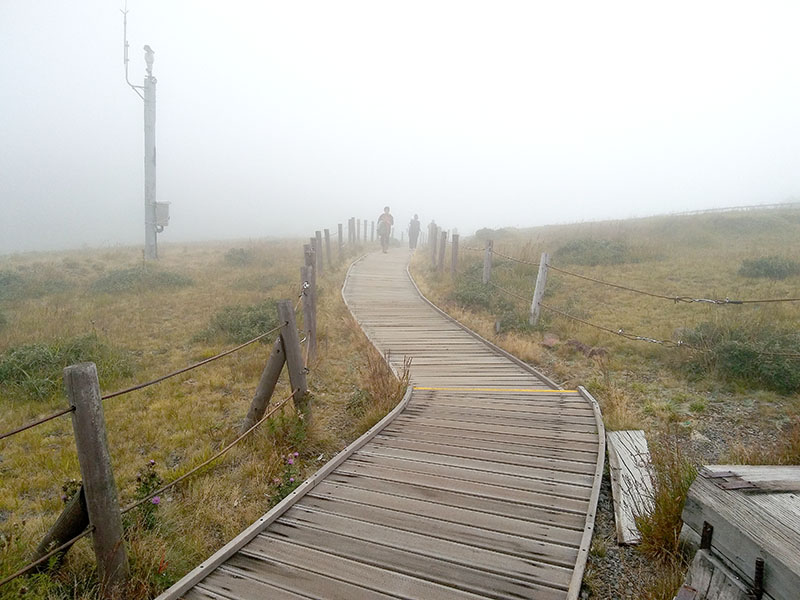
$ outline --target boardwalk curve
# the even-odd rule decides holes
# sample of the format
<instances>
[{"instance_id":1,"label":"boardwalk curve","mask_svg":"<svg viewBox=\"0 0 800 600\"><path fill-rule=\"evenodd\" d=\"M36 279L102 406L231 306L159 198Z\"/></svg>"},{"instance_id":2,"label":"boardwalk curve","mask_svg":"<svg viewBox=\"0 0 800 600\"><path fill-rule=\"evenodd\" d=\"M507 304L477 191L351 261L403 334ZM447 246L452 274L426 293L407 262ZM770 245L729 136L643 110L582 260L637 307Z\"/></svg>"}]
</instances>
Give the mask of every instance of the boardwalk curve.
<instances>
[{"instance_id":1,"label":"boardwalk curve","mask_svg":"<svg viewBox=\"0 0 800 600\"><path fill-rule=\"evenodd\" d=\"M494 599L577 599L591 537L603 465L604 435L597 405L584 389L562 390L543 375L463 327L425 300L406 271L408 253L397 250L388 254L369 254L351 267L343 289L344 300L370 340L398 371L406 356L412 357L411 384L402 402L387 417L333 459L283 501L157 599L343 598Z\"/></svg>"}]
</instances>

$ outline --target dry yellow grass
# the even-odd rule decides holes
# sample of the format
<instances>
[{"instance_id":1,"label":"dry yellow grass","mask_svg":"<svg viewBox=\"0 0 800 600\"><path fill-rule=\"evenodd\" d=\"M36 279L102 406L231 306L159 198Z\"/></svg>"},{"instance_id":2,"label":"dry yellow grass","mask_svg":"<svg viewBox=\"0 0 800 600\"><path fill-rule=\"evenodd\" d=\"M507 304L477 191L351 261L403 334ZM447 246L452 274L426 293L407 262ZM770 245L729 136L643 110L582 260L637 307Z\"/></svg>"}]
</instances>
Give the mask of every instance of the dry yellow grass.
<instances>
[{"instance_id":1,"label":"dry yellow grass","mask_svg":"<svg viewBox=\"0 0 800 600\"><path fill-rule=\"evenodd\" d=\"M165 245L157 267L191 277L194 285L166 290L144 290L112 294L92 292L90 287L102 274L142 264L140 250L128 248L1 257L0 271L16 273L30 281L32 272L44 281L55 276L66 282L63 291L6 299L0 305L6 324L0 328L0 353L23 344L46 343L92 331L111 346L129 353L135 366L133 375L112 382L115 389L163 374L212 355L234 344L229 341L198 337L208 327L210 318L226 306L255 304L268 300L297 297L302 254L300 242L251 242ZM157 511L157 527L148 530L130 522L127 537L134 574L127 598L149 598L172 582L270 508L287 453L298 451L301 474L309 474L364 430L365 424L346 410L354 394L367 395L370 421L378 420L399 398L400 388L351 319L339 293L347 264L341 264L319 278L319 357L311 367L309 383L313 397L314 425L308 432L290 405L217 463L165 494ZM257 343L218 361L146 389L106 401L104 407L115 475L122 506L134 499L139 471L152 459L165 482L178 477L236 437L271 346ZM61 509L61 484L80 475L68 416L0 442L0 579L22 565ZM24 586L27 598L95 598L93 558L88 541L81 541L70 551L65 566L51 576L21 579L0 590L0 598L16 598ZM66 405L62 393L47 401L23 401L16 397L0 397L4 431ZM230 248L245 248L246 264L232 264L224 259ZM284 372L273 400L285 397L289 391ZM103 392L114 391L100 378Z\"/></svg>"}]
</instances>

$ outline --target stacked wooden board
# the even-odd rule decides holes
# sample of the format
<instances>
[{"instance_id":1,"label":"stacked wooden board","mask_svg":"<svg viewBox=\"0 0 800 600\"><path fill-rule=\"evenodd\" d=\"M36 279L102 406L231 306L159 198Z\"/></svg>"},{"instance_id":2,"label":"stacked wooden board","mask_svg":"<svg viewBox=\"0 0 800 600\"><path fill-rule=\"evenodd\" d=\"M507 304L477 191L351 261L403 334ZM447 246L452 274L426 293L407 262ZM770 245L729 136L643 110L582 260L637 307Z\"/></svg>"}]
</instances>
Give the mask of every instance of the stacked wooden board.
<instances>
[{"instance_id":1,"label":"stacked wooden board","mask_svg":"<svg viewBox=\"0 0 800 600\"><path fill-rule=\"evenodd\" d=\"M408 356L413 359L410 373L413 386L398 408L267 514L165 593L159 599L331 598L508 599L528 598L555 599L577 598L592 531L603 461L604 437L596 404L585 391L560 390L545 377L461 327L422 298L406 271L408 253L394 250L387 254L371 254L352 267L342 294L369 338L399 372Z\"/></svg>"}]
</instances>

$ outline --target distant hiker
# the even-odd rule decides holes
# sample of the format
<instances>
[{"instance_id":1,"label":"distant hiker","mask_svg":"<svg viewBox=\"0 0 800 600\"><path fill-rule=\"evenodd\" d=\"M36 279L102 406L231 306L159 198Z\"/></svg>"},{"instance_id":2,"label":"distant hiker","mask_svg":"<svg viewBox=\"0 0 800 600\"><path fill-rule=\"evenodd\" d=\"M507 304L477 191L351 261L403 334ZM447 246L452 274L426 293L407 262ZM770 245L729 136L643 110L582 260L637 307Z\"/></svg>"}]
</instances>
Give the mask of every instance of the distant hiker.
<instances>
[{"instance_id":1,"label":"distant hiker","mask_svg":"<svg viewBox=\"0 0 800 600\"><path fill-rule=\"evenodd\" d=\"M409 249L415 249L417 245L417 241L419 236L420 230L420 222L417 214L415 214L409 225Z\"/></svg>"},{"instance_id":2,"label":"distant hiker","mask_svg":"<svg viewBox=\"0 0 800 600\"><path fill-rule=\"evenodd\" d=\"M394 219L390 212L390 207L386 206L383 213L379 217L377 223L378 234L381 244L383 253L388 253L389 239L392 227L394 223Z\"/></svg>"}]
</instances>

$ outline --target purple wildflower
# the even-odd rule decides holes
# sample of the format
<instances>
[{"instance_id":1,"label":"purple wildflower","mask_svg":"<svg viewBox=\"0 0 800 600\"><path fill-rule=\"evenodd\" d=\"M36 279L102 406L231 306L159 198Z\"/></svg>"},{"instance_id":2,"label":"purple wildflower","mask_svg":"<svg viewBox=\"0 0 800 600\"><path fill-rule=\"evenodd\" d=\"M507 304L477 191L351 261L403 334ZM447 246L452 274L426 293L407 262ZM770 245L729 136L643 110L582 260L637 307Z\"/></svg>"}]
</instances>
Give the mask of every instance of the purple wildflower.
<instances>
[{"instance_id":1,"label":"purple wildflower","mask_svg":"<svg viewBox=\"0 0 800 600\"><path fill-rule=\"evenodd\" d=\"M293 458L289 458L287 461L287 462L289 465L293 465L294 464L294 460Z\"/></svg>"},{"instance_id":2,"label":"purple wildflower","mask_svg":"<svg viewBox=\"0 0 800 600\"><path fill-rule=\"evenodd\" d=\"M154 459L150 459L149 463L152 467L153 466L155 465L155 461Z\"/></svg>"},{"instance_id":3,"label":"purple wildflower","mask_svg":"<svg viewBox=\"0 0 800 600\"><path fill-rule=\"evenodd\" d=\"M151 503L155 505L161 504L160 503L160 498L159 496L155 496L151 499Z\"/></svg>"},{"instance_id":4,"label":"purple wildflower","mask_svg":"<svg viewBox=\"0 0 800 600\"><path fill-rule=\"evenodd\" d=\"M295 477L292 477L289 479L290 483L293 483L295 479L293 478Z\"/></svg>"},{"instance_id":5,"label":"purple wildflower","mask_svg":"<svg viewBox=\"0 0 800 600\"><path fill-rule=\"evenodd\" d=\"M294 452L293 456L295 457L299 457L299 453L298 452Z\"/></svg>"}]
</instances>

